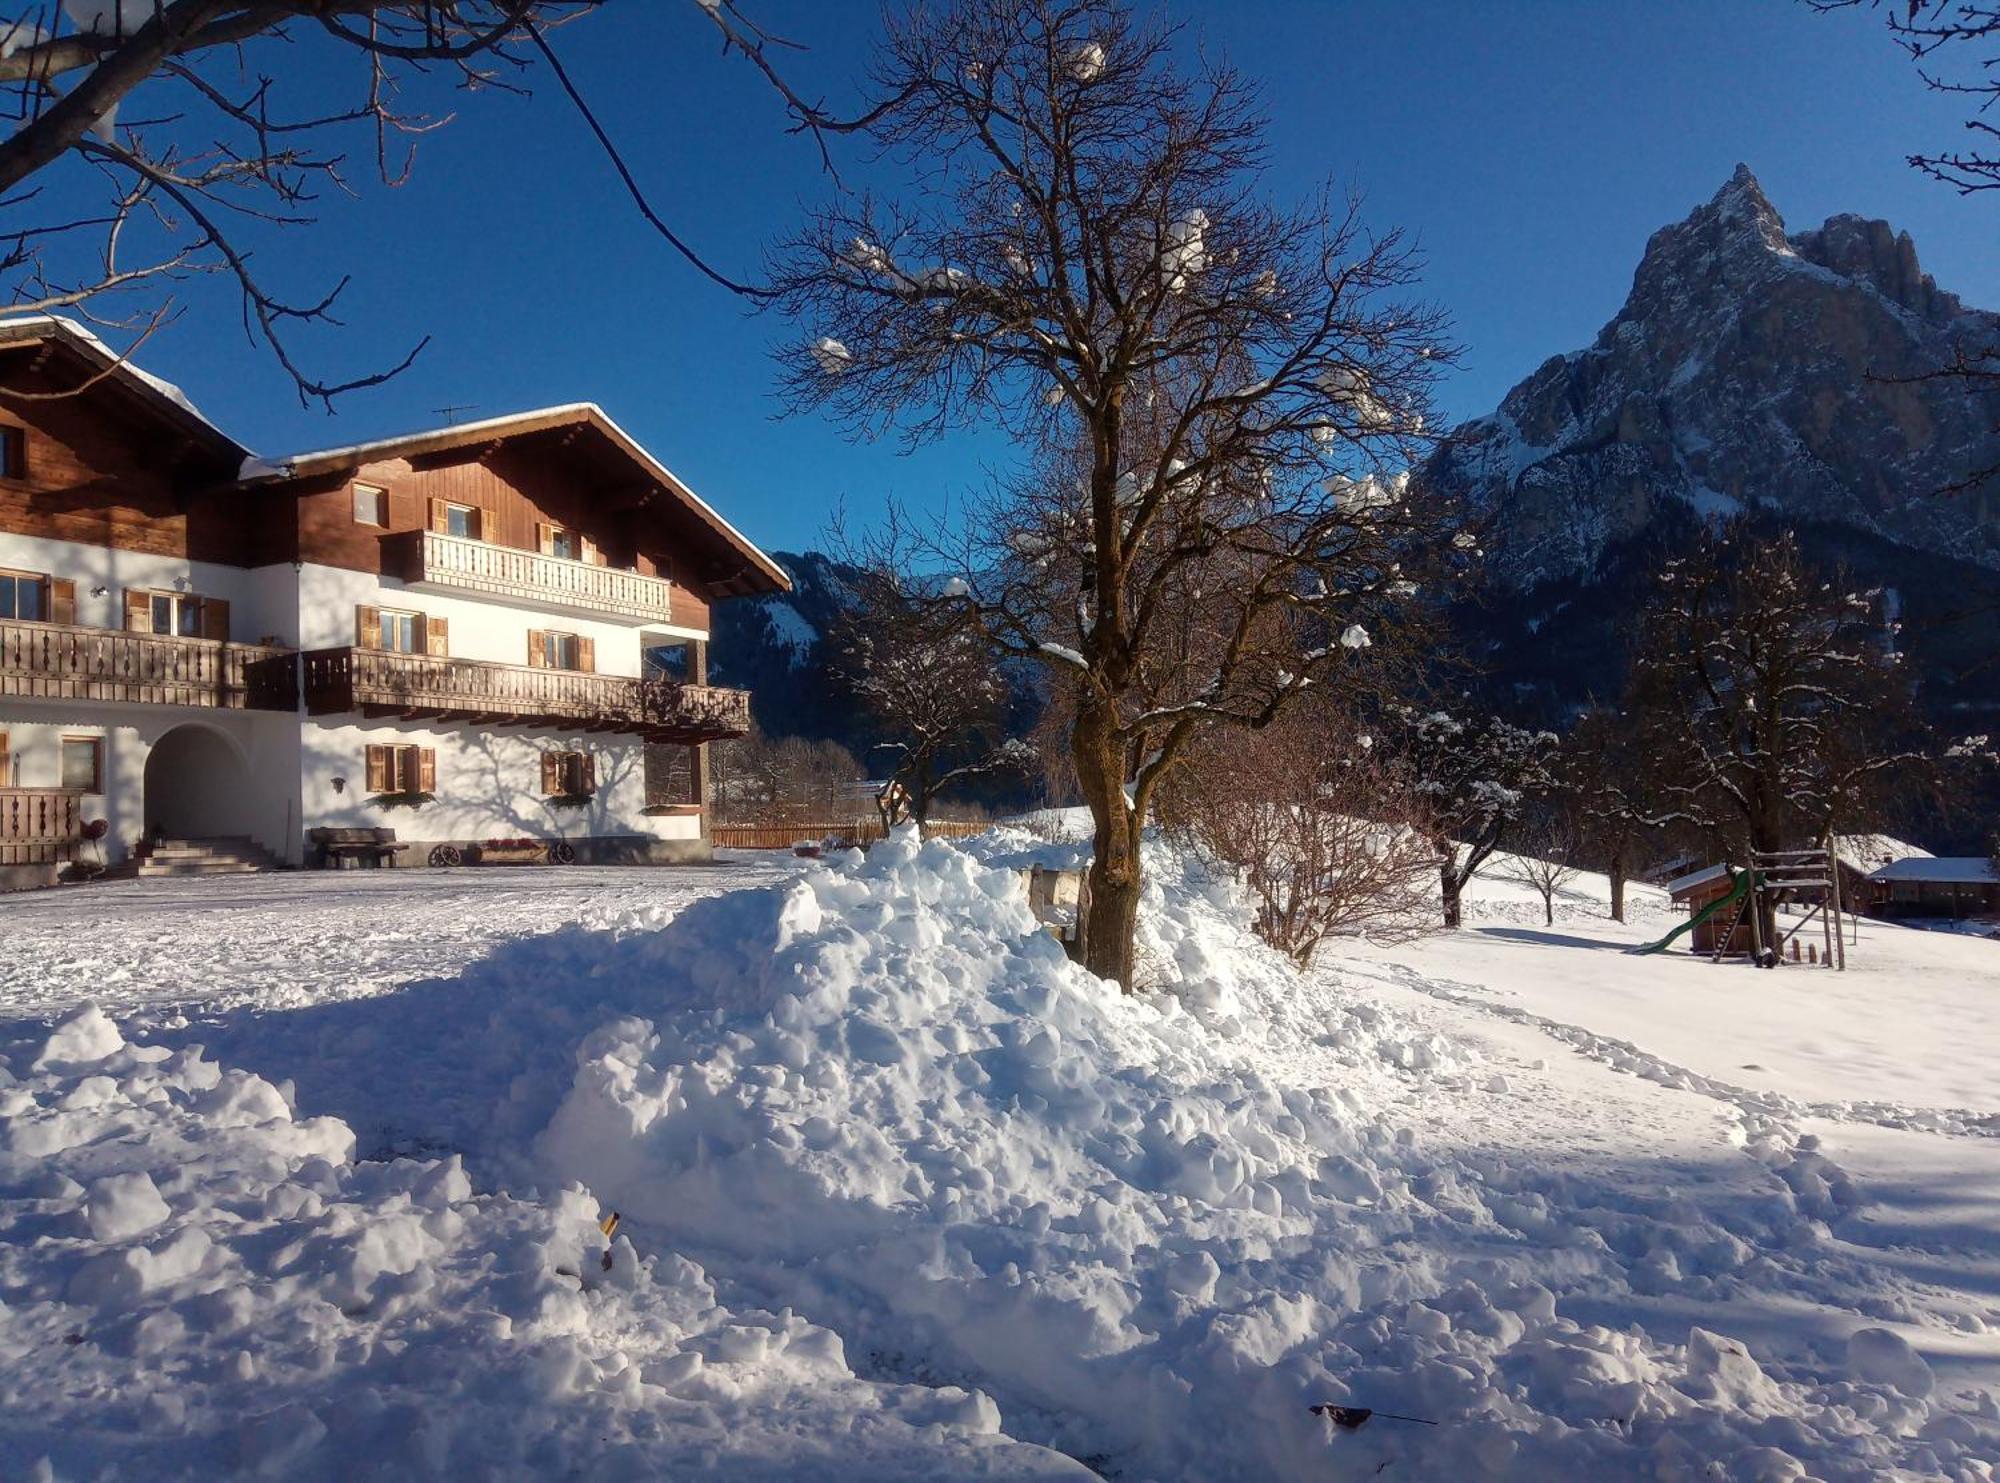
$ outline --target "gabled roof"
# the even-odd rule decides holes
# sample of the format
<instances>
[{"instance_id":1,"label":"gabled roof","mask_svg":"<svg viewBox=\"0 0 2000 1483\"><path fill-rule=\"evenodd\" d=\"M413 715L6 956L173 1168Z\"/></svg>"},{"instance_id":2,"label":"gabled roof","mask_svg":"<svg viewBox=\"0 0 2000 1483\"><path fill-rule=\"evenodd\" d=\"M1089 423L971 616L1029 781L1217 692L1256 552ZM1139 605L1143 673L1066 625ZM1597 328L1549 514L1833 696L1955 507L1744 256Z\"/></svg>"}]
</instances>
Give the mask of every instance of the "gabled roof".
<instances>
[{"instance_id":1,"label":"gabled roof","mask_svg":"<svg viewBox=\"0 0 2000 1483\"><path fill-rule=\"evenodd\" d=\"M1995 873L1992 862L1987 857L1915 857L1894 861L1870 873L1870 880L1889 882L1901 881L1943 884L2000 885L2000 874Z\"/></svg>"},{"instance_id":2,"label":"gabled roof","mask_svg":"<svg viewBox=\"0 0 2000 1483\"><path fill-rule=\"evenodd\" d=\"M100 380L126 389L169 423L218 453L240 459L247 456L245 449L206 418L177 385L144 371L102 341L86 327L69 319L48 315L33 315L0 319L0 349L38 345L55 347L78 361L86 377L78 390Z\"/></svg>"},{"instance_id":3,"label":"gabled roof","mask_svg":"<svg viewBox=\"0 0 2000 1483\"><path fill-rule=\"evenodd\" d=\"M1708 866L1665 882L1662 887L1673 897L1678 897L1686 892L1706 884L1726 878L1731 874L1731 867L1725 863Z\"/></svg>"},{"instance_id":4,"label":"gabled roof","mask_svg":"<svg viewBox=\"0 0 2000 1483\"><path fill-rule=\"evenodd\" d=\"M683 481L626 432L598 404L586 402L542 408L361 443L270 458L245 457L240 477L247 484L278 482L353 469L367 463L395 459L414 459L481 444L524 438L558 429L589 429L604 440L711 531L746 563L749 591L788 592L792 583L784 570L695 493Z\"/></svg>"}]
</instances>

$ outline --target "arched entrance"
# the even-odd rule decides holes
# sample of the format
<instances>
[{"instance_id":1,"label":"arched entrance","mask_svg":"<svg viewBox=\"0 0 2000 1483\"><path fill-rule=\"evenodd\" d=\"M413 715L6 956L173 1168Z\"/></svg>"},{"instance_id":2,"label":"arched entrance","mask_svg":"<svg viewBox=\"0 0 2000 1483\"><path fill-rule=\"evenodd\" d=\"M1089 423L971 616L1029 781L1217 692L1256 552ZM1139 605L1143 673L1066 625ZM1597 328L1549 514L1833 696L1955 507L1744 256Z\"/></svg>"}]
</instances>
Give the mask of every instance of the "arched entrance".
<instances>
[{"instance_id":1,"label":"arched entrance","mask_svg":"<svg viewBox=\"0 0 2000 1483\"><path fill-rule=\"evenodd\" d=\"M248 766L236 745L219 731L204 725L189 723L173 727L153 744L145 766L143 790L145 832L148 838L195 839L253 835L255 823L254 793Z\"/></svg>"}]
</instances>

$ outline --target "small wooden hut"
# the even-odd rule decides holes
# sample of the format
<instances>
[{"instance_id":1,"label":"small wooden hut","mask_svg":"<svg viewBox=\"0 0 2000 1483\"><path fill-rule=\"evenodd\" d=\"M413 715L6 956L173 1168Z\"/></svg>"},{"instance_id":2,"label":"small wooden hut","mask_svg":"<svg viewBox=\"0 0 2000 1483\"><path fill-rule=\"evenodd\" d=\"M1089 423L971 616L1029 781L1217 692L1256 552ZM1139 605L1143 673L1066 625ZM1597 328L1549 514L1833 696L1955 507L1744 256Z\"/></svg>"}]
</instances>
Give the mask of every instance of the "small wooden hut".
<instances>
[{"instance_id":1,"label":"small wooden hut","mask_svg":"<svg viewBox=\"0 0 2000 1483\"><path fill-rule=\"evenodd\" d=\"M1727 863L1703 867L1665 882L1664 888L1676 904L1685 906L1692 916L1699 916L1703 910L1731 893L1734 887L1734 873ZM1697 924L1691 935L1690 951L1697 954L1749 954L1753 938L1749 922L1732 909L1726 909Z\"/></svg>"}]
</instances>

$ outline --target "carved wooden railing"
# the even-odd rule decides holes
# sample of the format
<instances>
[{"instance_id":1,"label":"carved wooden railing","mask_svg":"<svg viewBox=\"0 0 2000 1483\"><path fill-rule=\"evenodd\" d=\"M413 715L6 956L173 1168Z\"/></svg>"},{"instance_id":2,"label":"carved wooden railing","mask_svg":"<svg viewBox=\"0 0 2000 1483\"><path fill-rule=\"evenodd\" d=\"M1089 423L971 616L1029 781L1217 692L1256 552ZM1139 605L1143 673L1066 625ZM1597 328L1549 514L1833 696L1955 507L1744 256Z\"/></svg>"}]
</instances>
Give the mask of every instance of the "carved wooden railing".
<instances>
[{"instance_id":1,"label":"carved wooden railing","mask_svg":"<svg viewBox=\"0 0 2000 1483\"><path fill-rule=\"evenodd\" d=\"M297 701L295 657L290 650L204 639L134 633L75 625L0 619L0 695L220 708L293 709Z\"/></svg>"},{"instance_id":2,"label":"carved wooden railing","mask_svg":"<svg viewBox=\"0 0 2000 1483\"><path fill-rule=\"evenodd\" d=\"M0 865L51 863L71 860L81 836L81 795L74 792L45 789L0 788Z\"/></svg>"},{"instance_id":3,"label":"carved wooden railing","mask_svg":"<svg viewBox=\"0 0 2000 1483\"><path fill-rule=\"evenodd\" d=\"M431 715L486 724L539 724L638 733L650 739L695 742L742 735L749 727L749 692L648 678L644 679L347 647L309 652L302 657L307 710L316 715L361 711L372 714Z\"/></svg>"},{"instance_id":4,"label":"carved wooden railing","mask_svg":"<svg viewBox=\"0 0 2000 1483\"><path fill-rule=\"evenodd\" d=\"M384 569L402 580L531 603L552 604L580 612L616 615L664 623L672 620L671 585L666 579L425 530L398 533L383 538Z\"/></svg>"}]
</instances>

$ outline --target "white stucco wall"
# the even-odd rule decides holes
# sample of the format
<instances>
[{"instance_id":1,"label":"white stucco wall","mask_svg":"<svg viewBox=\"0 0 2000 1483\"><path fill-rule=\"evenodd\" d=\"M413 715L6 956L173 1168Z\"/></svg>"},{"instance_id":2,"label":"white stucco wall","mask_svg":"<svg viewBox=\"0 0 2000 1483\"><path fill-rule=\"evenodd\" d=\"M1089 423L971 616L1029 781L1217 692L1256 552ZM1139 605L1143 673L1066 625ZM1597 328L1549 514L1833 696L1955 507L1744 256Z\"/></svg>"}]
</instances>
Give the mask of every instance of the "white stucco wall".
<instances>
[{"instance_id":1,"label":"white stucco wall","mask_svg":"<svg viewBox=\"0 0 2000 1483\"><path fill-rule=\"evenodd\" d=\"M38 572L76 582L77 623L86 626L123 629L123 590L128 587L185 592L229 601L231 639L251 644L270 634L283 644L292 644L298 628L297 580L290 563L251 569L126 551L59 540L0 533L0 567Z\"/></svg>"},{"instance_id":2,"label":"white stucco wall","mask_svg":"<svg viewBox=\"0 0 2000 1483\"><path fill-rule=\"evenodd\" d=\"M636 738L599 733L347 721L286 713L0 698L0 730L7 731L18 787L57 787L60 739L67 734L104 737L104 793L84 798L85 818L107 818L106 860L116 864L160 821L145 797L146 764L154 743L177 725L203 725L228 738L241 771L155 783L178 789L169 812L179 825L213 819L194 833L246 833L290 864L303 862L305 831L316 826L391 827L409 841L640 836L663 840L699 840L699 816L646 817L642 746ZM269 640L306 650L353 644L356 605L394 606L448 619L451 656L524 665L529 629L559 629L593 639L597 673L638 676L645 645L708 635L688 628L593 621L479 600L411 590L398 580L313 564L239 568L0 533L0 565L75 580L78 624L122 628L124 587L189 591L230 601L231 639L242 644ZM365 748L371 743L429 746L437 752L437 801L418 811L381 809L367 804ZM550 810L539 791L542 752L584 750L596 757L598 793L586 809Z\"/></svg>"},{"instance_id":3,"label":"white stucco wall","mask_svg":"<svg viewBox=\"0 0 2000 1483\"><path fill-rule=\"evenodd\" d=\"M304 827L390 827L402 841L459 841L525 837L545 840L620 835L693 840L701 835L698 816L646 817L642 744L602 733L507 728L490 730L417 723L345 724L340 717L310 718L303 725L301 796ZM370 744L429 747L436 751L436 799L418 809L385 809L370 803L366 783L366 749ZM595 758L597 790L588 807L551 809L541 793L541 756L551 750L587 751Z\"/></svg>"},{"instance_id":4,"label":"white stucco wall","mask_svg":"<svg viewBox=\"0 0 2000 1483\"><path fill-rule=\"evenodd\" d=\"M162 790L171 790L179 807L169 810L180 822L207 819L200 827L178 831L202 835L246 833L280 858L296 858L299 733L296 721L286 714L12 698L0 700L0 729L6 732L18 787L53 788L60 784L60 743L65 736L97 736L103 741L103 792L82 798L83 818L108 820L109 832L104 842L107 864L123 860L161 817L146 797L147 764L155 744L178 726L204 727L228 741L226 775L191 778L170 769L154 773L155 804Z\"/></svg>"},{"instance_id":5,"label":"white stucco wall","mask_svg":"<svg viewBox=\"0 0 2000 1483\"><path fill-rule=\"evenodd\" d=\"M448 621L450 657L517 665L528 663L527 634L532 630L558 630L589 638L594 642L596 673L636 678L642 671L642 647L675 638L707 638L705 631L590 620L482 600L411 589L398 579L307 563L297 576L303 629L300 647L310 649L342 647L356 642L356 607L366 605L414 611Z\"/></svg>"}]
</instances>

